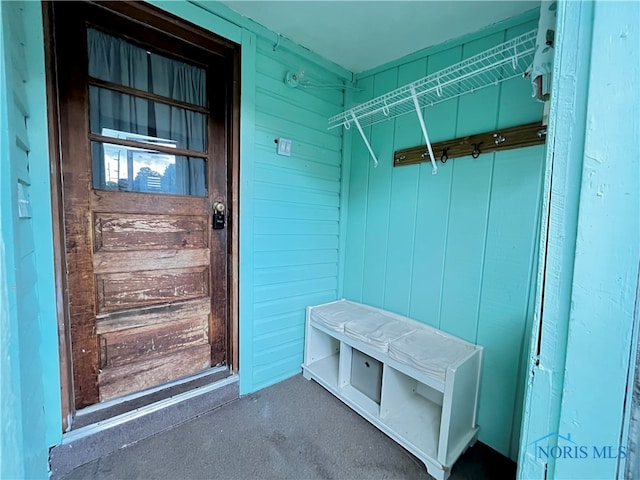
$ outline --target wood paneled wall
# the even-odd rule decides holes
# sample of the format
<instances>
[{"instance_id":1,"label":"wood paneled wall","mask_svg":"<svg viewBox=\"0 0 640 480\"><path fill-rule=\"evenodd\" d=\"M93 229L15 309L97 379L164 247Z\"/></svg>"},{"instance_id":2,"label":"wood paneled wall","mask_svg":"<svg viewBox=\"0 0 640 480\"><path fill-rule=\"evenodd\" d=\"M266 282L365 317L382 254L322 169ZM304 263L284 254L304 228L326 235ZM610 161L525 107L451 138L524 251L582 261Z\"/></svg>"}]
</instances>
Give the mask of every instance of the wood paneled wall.
<instances>
[{"instance_id":1,"label":"wood paneled wall","mask_svg":"<svg viewBox=\"0 0 640 480\"><path fill-rule=\"evenodd\" d=\"M365 130L381 163L375 169L359 134L349 132L352 142L344 266L344 297L397 312L484 346L479 409L480 440L504 454L515 458L517 451L529 325L531 320L530 295L535 263L544 147L539 146L457 159L439 165L438 175L433 176L430 163L394 168L392 156L395 150L424 144L416 114L409 114ZM543 106L531 98L531 85L528 80L517 78L423 110L432 142L540 120ZM359 77L358 86L364 90L355 96L354 103L365 101L464 59L535 27L534 20L451 47L398 66Z\"/></svg>"}]
</instances>

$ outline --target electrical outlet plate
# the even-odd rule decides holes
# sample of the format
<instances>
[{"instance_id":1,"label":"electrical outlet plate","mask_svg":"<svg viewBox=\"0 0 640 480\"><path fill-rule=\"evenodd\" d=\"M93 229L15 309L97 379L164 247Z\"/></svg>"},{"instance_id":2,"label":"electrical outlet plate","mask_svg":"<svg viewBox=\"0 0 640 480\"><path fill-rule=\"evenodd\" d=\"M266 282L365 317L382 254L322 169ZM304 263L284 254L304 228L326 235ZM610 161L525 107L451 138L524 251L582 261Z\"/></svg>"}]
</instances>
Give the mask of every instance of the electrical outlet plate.
<instances>
[{"instance_id":1,"label":"electrical outlet plate","mask_svg":"<svg viewBox=\"0 0 640 480\"><path fill-rule=\"evenodd\" d=\"M291 156L291 150L292 142L290 139L280 138L278 139L277 148L277 152L279 155L286 156Z\"/></svg>"}]
</instances>

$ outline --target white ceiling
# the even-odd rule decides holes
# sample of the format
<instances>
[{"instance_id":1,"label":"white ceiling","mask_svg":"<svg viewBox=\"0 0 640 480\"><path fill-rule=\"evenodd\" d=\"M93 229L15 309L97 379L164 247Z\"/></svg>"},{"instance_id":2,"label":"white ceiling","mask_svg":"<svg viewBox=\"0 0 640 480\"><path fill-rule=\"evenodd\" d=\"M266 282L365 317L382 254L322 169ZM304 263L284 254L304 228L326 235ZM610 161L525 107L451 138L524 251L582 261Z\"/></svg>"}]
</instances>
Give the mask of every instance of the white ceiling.
<instances>
[{"instance_id":1,"label":"white ceiling","mask_svg":"<svg viewBox=\"0 0 640 480\"><path fill-rule=\"evenodd\" d=\"M325 1L223 0L223 3L239 13L313 51L350 71L357 73L373 68L413 52L484 28L490 25L539 6L539 1L515 0L509 1L461 0L439 1L422 0L406 1L373 1L369 0L349 1Z\"/></svg>"}]
</instances>

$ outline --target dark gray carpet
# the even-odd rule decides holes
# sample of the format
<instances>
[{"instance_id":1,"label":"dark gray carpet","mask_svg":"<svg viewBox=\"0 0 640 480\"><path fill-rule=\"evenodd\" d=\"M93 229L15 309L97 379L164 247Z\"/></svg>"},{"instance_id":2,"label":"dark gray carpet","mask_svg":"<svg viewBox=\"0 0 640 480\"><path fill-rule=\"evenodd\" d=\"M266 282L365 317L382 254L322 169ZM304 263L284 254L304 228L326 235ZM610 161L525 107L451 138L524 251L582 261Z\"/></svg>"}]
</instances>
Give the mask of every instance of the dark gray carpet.
<instances>
[{"instance_id":1,"label":"dark gray carpet","mask_svg":"<svg viewBox=\"0 0 640 480\"><path fill-rule=\"evenodd\" d=\"M63 479L219 479L223 480L268 479L430 479L423 464L317 384L299 375L274 386L232 402L224 406L77 468ZM469 450L452 471L451 480L507 479L516 477L513 464L485 446L479 444Z\"/></svg>"}]
</instances>

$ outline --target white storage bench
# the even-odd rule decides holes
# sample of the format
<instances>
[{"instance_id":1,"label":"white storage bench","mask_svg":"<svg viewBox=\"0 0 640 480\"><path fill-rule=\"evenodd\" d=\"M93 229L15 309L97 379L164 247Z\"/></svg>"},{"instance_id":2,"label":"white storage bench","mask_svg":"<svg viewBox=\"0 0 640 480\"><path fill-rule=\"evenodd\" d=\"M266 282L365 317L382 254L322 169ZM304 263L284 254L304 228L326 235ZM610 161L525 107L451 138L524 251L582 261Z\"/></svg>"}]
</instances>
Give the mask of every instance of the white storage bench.
<instances>
[{"instance_id":1,"label":"white storage bench","mask_svg":"<svg viewBox=\"0 0 640 480\"><path fill-rule=\"evenodd\" d=\"M476 439L478 428L475 423L482 348L413 320L384 310L345 300L307 308L303 376L316 381L424 462L429 474L439 480L448 479L453 464Z\"/></svg>"}]
</instances>

